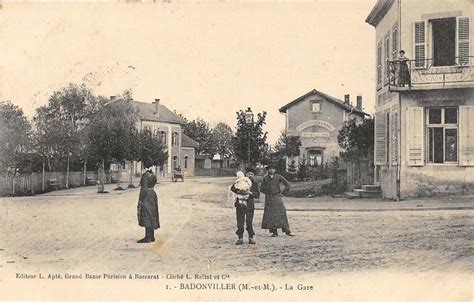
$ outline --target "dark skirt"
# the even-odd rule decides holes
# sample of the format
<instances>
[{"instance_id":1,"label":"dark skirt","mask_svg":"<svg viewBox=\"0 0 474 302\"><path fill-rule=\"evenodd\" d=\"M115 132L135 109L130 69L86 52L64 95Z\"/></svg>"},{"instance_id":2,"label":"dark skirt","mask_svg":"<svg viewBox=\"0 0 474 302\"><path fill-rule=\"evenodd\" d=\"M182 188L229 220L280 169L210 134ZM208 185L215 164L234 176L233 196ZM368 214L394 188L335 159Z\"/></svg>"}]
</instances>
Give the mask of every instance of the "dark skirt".
<instances>
[{"instance_id":1,"label":"dark skirt","mask_svg":"<svg viewBox=\"0 0 474 302\"><path fill-rule=\"evenodd\" d=\"M280 228L289 229L289 225L286 212L286 209L283 203L281 195L265 195L265 201L263 217L262 224L262 229L276 229Z\"/></svg>"},{"instance_id":2,"label":"dark skirt","mask_svg":"<svg viewBox=\"0 0 474 302\"><path fill-rule=\"evenodd\" d=\"M158 203L157 195L153 189L149 189L143 194L143 198L139 200L137 207L137 212L138 224L143 227L148 227L158 229L160 226L159 220Z\"/></svg>"}]
</instances>

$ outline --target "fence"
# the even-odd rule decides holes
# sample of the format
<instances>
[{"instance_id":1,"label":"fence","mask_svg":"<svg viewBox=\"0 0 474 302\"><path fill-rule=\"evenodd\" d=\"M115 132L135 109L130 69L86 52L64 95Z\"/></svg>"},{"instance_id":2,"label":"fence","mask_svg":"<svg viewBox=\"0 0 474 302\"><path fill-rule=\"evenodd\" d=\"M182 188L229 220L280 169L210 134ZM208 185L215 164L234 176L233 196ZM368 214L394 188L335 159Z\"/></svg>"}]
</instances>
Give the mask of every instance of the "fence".
<instances>
[{"instance_id":1,"label":"fence","mask_svg":"<svg viewBox=\"0 0 474 302\"><path fill-rule=\"evenodd\" d=\"M89 185L95 185L98 179L98 175L97 171L86 171L85 176L83 172L69 172L68 177L66 172L45 172L44 175L41 173L33 173L28 175L8 176L0 176L0 196L9 196L32 195L46 192L58 189L65 189L68 181L68 187L71 188ZM105 183L109 183L116 182L118 174L116 171L105 171ZM120 181L127 182L128 178L123 173Z\"/></svg>"},{"instance_id":2,"label":"fence","mask_svg":"<svg viewBox=\"0 0 474 302\"><path fill-rule=\"evenodd\" d=\"M200 168L196 168L195 171L195 175L198 176L203 176L220 177L235 176L237 171L239 170L235 169L217 168L208 169Z\"/></svg>"},{"instance_id":3,"label":"fence","mask_svg":"<svg viewBox=\"0 0 474 302\"><path fill-rule=\"evenodd\" d=\"M362 159L358 162L342 162L341 166L346 172L346 184L348 190L352 190L356 188L360 188L362 185L373 184L374 176L374 171L373 160L369 159Z\"/></svg>"}]
</instances>

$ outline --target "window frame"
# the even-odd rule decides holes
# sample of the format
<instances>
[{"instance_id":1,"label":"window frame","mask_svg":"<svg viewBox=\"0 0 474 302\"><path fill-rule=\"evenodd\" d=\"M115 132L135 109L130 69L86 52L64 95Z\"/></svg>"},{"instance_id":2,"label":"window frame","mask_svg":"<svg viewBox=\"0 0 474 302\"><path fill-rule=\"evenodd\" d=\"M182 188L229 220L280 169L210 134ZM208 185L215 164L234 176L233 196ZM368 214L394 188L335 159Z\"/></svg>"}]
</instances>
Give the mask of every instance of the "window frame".
<instances>
[{"instance_id":1,"label":"window frame","mask_svg":"<svg viewBox=\"0 0 474 302\"><path fill-rule=\"evenodd\" d=\"M311 104L310 111L313 113L320 113L322 110L322 101L318 100L313 100L309 103ZM312 110L314 109L314 104L319 104L319 111Z\"/></svg>"},{"instance_id":2,"label":"window frame","mask_svg":"<svg viewBox=\"0 0 474 302\"><path fill-rule=\"evenodd\" d=\"M435 107L429 107L425 108L425 139L426 151L425 149L426 163L428 165L458 165L459 161L460 151L459 145L460 141L459 134L459 107L455 106L450 106L442 107L439 106ZM443 163L438 163L434 162L434 149L433 152L433 161L431 160L430 155L430 138L429 133L430 129L438 128L442 128L443 138L442 146L443 150ZM456 161L446 161L446 130L451 129L456 130ZM441 109L441 123L430 123L429 118L429 112L433 109ZM456 109L456 122L454 125L453 123L449 124L445 123L445 113L446 109Z\"/></svg>"},{"instance_id":3,"label":"window frame","mask_svg":"<svg viewBox=\"0 0 474 302\"><path fill-rule=\"evenodd\" d=\"M377 43L376 56L376 84L377 90L381 89L382 85L382 76L383 78L382 71L382 55L383 57L382 50L382 40L381 40Z\"/></svg>"}]
</instances>

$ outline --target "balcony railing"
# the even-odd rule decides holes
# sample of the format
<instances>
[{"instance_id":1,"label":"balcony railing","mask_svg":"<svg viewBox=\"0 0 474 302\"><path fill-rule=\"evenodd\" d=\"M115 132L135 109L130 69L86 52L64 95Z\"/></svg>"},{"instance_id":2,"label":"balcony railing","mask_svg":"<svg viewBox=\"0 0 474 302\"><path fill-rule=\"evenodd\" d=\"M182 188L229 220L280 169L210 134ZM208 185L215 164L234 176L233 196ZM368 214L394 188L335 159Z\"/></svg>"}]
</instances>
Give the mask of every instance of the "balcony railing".
<instances>
[{"instance_id":1,"label":"balcony railing","mask_svg":"<svg viewBox=\"0 0 474 302\"><path fill-rule=\"evenodd\" d=\"M391 91L403 90L407 90L415 88L426 88L430 86L436 88L450 87L457 84L474 84L474 55L467 57L457 57L450 61L439 62L433 59L415 60L399 60L389 61L389 86ZM440 65L450 65L448 66L438 66Z\"/></svg>"}]
</instances>

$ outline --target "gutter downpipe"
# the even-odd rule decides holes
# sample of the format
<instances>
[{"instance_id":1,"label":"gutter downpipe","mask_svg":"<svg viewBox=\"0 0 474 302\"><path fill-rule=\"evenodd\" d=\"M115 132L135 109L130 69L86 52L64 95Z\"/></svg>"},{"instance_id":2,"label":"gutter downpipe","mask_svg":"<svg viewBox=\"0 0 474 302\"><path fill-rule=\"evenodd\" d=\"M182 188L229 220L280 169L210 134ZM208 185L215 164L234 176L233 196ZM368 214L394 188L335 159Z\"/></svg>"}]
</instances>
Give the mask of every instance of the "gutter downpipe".
<instances>
[{"instance_id":1,"label":"gutter downpipe","mask_svg":"<svg viewBox=\"0 0 474 302\"><path fill-rule=\"evenodd\" d=\"M401 169L402 163L401 158L402 160L401 151L401 133L402 119L402 115L401 108L402 110L401 101L401 95L399 91L398 94L398 105L399 109L398 120L398 155L397 176L397 182L396 180L397 186L397 201L400 201L401 197ZM401 0L398 0L398 5L399 23L398 28L399 26L399 39L400 49L402 49L401 44L401 31L402 27L401 20Z\"/></svg>"}]
</instances>

